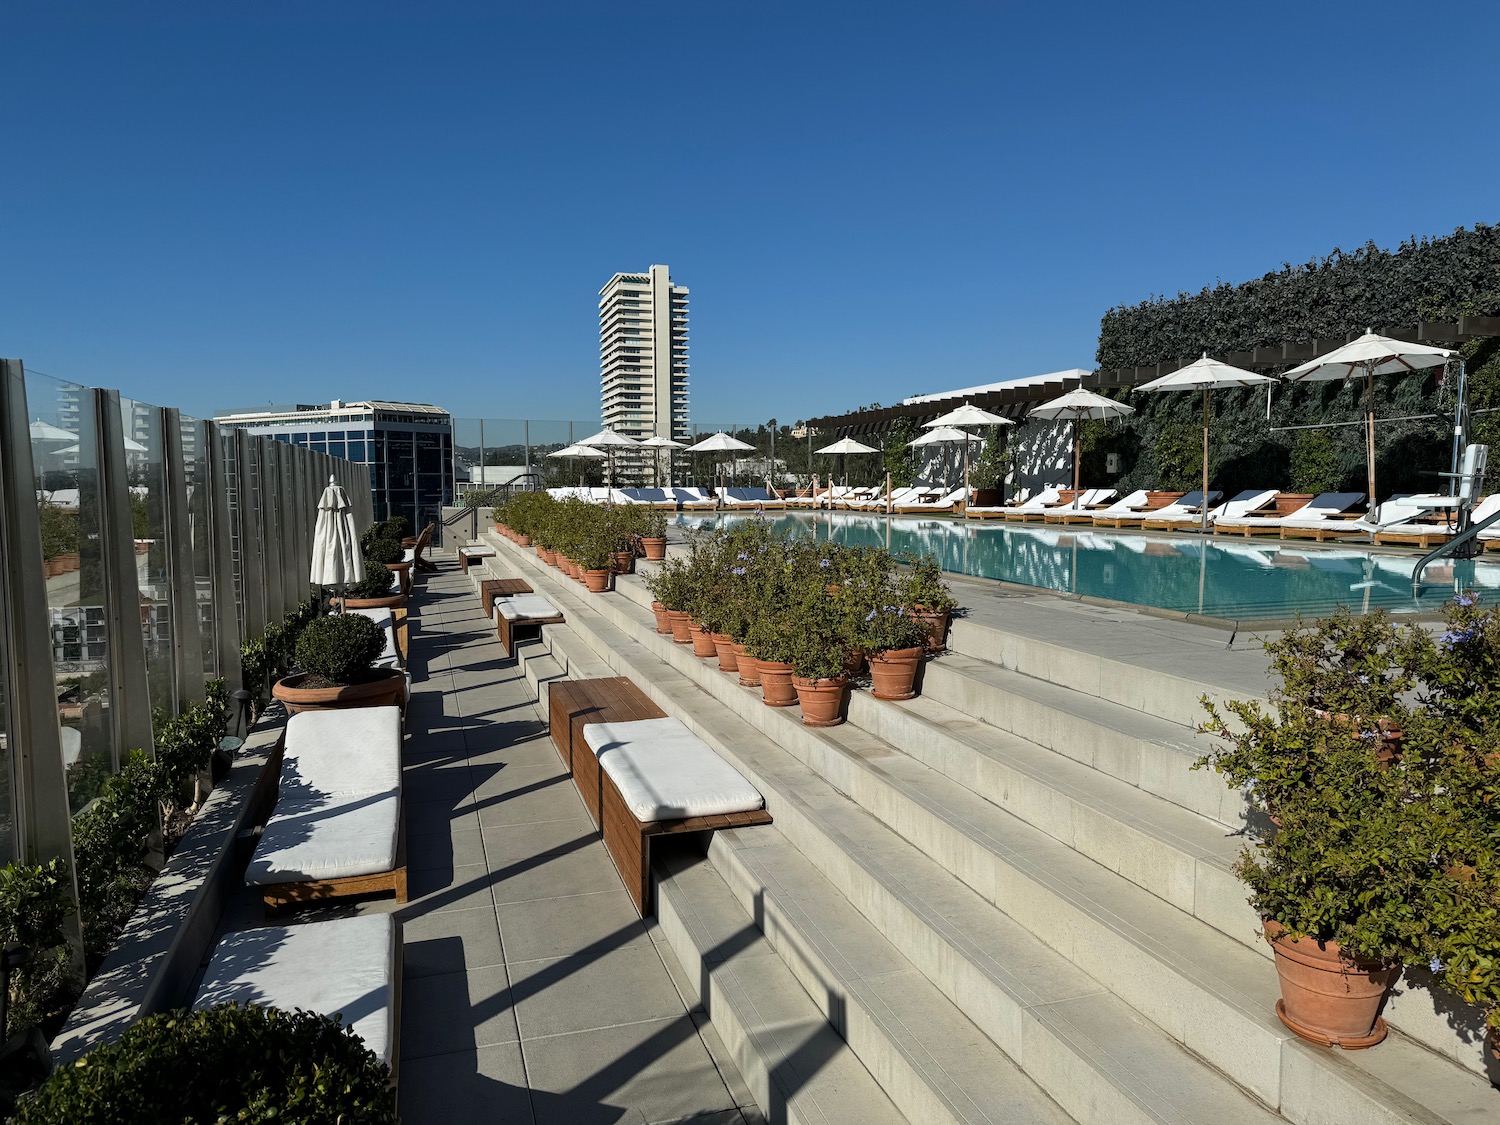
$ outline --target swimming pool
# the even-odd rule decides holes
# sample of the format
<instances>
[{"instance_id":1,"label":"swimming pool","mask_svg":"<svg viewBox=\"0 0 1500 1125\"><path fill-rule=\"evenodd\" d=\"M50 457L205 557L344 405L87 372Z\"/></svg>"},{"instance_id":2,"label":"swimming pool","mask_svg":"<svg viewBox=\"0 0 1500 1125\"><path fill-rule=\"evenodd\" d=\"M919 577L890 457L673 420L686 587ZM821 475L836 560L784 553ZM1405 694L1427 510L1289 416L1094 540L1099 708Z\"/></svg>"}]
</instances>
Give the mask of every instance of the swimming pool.
<instances>
[{"instance_id":1,"label":"swimming pool","mask_svg":"<svg viewBox=\"0 0 1500 1125\"><path fill-rule=\"evenodd\" d=\"M1457 588L1500 588L1500 563L1469 560L1445 561L1426 570L1420 602L1411 596L1411 577L1418 554L1393 555L1356 547L1323 548L1268 539L1231 539L1107 532L1037 524L995 524L943 519L896 517L840 512L767 515L772 526L851 545L882 545L896 553L932 554L951 572L1159 609L1241 622L1266 621L1327 614L1340 605L1359 611L1381 608L1397 613L1432 612ZM700 516L684 513L676 521L683 528L710 526L755 517L722 513Z\"/></svg>"}]
</instances>

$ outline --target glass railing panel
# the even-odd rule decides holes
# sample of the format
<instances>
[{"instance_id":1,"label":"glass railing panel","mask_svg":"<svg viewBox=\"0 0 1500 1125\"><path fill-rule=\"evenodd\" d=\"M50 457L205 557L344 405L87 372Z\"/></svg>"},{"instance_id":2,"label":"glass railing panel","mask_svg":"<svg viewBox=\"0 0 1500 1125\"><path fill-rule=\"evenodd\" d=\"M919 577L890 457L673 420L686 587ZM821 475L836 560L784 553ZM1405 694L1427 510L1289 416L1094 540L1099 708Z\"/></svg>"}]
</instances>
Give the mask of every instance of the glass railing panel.
<instances>
[{"instance_id":1,"label":"glass railing panel","mask_svg":"<svg viewBox=\"0 0 1500 1125\"><path fill-rule=\"evenodd\" d=\"M187 500L188 530L192 563L192 584L195 610L199 621L200 642L205 678L211 680L223 674L218 665L216 625L212 528L212 502L208 462L207 431L203 421L183 416L180 421Z\"/></svg>"},{"instance_id":2,"label":"glass railing panel","mask_svg":"<svg viewBox=\"0 0 1500 1125\"><path fill-rule=\"evenodd\" d=\"M136 575L140 601L139 618L145 641L147 684L152 707L175 715L176 703L172 610L168 578L168 545L166 537L166 494L165 451L159 411L151 404L121 397L120 402L130 499Z\"/></svg>"},{"instance_id":3,"label":"glass railing panel","mask_svg":"<svg viewBox=\"0 0 1500 1125\"><path fill-rule=\"evenodd\" d=\"M115 768L118 757L112 707L112 683L106 609L105 547L101 516L101 484L98 460L98 424L90 388L28 371L26 384L42 546L44 579L62 753L68 782L70 807L76 812L91 800Z\"/></svg>"}]
</instances>

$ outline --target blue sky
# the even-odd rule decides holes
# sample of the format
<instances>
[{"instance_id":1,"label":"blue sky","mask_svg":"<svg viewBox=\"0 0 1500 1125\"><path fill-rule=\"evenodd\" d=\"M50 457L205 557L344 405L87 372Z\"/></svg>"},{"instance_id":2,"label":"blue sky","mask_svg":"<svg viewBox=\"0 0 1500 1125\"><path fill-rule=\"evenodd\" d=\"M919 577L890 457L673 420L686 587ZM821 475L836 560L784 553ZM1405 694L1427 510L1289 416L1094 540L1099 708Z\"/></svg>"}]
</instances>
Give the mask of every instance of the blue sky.
<instances>
[{"instance_id":1,"label":"blue sky","mask_svg":"<svg viewBox=\"0 0 1500 1125\"><path fill-rule=\"evenodd\" d=\"M466 416L598 417L597 290L612 273L664 262L692 292L694 412L701 421L787 420L920 393L1092 363L1099 317L1111 305L1253 276L1330 250L1500 221L1491 67L1464 44L1495 42L1500 10L1476 3L1020 4L943 2L459 3L7 1L0 8L0 152L0 351L38 370L205 415L223 406L374 396L432 401Z\"/></svg>"}]
</instances>

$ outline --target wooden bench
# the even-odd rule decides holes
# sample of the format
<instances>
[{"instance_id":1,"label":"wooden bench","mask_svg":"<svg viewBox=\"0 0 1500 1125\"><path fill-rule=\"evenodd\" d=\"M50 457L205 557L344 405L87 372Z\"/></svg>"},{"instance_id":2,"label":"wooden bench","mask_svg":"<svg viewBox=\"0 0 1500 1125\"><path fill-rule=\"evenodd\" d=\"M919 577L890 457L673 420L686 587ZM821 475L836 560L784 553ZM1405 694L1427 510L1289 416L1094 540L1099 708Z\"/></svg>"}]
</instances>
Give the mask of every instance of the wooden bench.
<instances>
[{"instance_id":1,"label":"wooden bench","mask_svg":"<svg viewBox=\"0 0 1500 1125\"><path fill-rule=\"evenodd\" d=\"M666 718L665 714L624 676L600 679L555 681L549 685L549 721L552 740L592 819L601 831L606 846L637 909L644 916L651 912L650 847L654 837L772 823L771 814L764 808L723 814L641 822L635 817L585 738L584 727L598 723L617 723Z\"/></svg>"},{"instance_id":2,"label":"wooden bench","mask_svg":"<svg viewBox=\"0 0 1500 1125\"><path fill-rule=\"evenodd\" d=\"M496 556L496 551L492 548L484 545L472 544L459 547L456 552L462 573L467 574L471 566L479 559Z\"/></svg>"},{"instance_id":3,"label":"wooden bench","mask_svg":"<svg viewBox=\"0 0 1500 1125\"><path fill-rule=\"evenodd\" d=\"M517 594L534 592L532 587L521 578L502 578L500 579L482 579L479 587L482 606L487 616L494 618L493 602L496 597L509 597Z\"/></svg>"},{"instance_id":4,"label":"wooden bench","mask_svg":"<svg viewBox=\"0 0 1500 1125\"><path fill-rule=\"evenodd\" d=\"M498 634L507 656L513 655L516 642L540 636L541 625L563 623L566 617L547 601L548 612L532 612L514 619L506 616L502 609L494 613ZM538 601L545 602L545 598L537 598ZM500 595L506 597L523 595Z\"/></svg>"}]
</instances>

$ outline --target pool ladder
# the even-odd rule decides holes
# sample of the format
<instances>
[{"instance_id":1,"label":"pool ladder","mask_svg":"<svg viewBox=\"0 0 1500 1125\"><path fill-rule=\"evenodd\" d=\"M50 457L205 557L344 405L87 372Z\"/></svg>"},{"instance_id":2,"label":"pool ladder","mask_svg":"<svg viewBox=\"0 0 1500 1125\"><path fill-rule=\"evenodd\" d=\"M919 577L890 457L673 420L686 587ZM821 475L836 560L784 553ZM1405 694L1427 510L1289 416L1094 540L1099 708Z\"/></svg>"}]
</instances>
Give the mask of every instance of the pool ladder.
<instances>
[{"instance_id":1,"label":"pool ladder","mask_svg":"<svg viewBox=\"0 0 1500 1125\"><path fill-rule=\"evenodd\" d=\"M1412 583L1413 598L1420 597L1422 573L1429 564L1446 555L1451 555L1458 558L1472 558L1483 552L1483 546L1475 543L1477 536L1483 531L1500 521L1500 511L1480 522L1470 526L1450 540L1436 547L1420 559L1414 569ZM1477 550L1468 545L1475 544Z\"/></svg>"}]
</instances>

